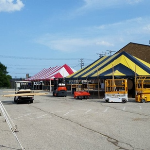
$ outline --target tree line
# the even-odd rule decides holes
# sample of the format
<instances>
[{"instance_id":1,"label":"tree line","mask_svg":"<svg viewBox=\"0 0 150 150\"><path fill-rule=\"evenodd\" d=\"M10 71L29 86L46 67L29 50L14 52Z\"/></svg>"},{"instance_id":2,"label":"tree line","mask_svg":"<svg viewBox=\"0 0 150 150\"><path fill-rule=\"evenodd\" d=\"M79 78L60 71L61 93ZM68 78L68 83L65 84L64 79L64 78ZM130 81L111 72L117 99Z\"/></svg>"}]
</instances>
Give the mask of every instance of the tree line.
<instances>
[{"instance_id":1,"label":"tree line","mask_svg":"<svg viewBox=\"0 0 150 150\"><path fill-rule=\"evenodd\" d=\"M7 67L5 65L0 62L0 87L10 87L10 81L12 78L9 74L8 76Z\"/></svg>"}]
</instances>

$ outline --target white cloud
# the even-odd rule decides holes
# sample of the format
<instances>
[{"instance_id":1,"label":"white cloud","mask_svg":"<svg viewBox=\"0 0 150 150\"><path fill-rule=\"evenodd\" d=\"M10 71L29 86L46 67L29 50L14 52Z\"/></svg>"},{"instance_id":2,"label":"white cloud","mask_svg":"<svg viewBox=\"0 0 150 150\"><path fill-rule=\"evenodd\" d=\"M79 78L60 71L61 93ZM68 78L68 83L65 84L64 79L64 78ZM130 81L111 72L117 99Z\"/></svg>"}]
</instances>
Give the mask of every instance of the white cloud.
<instances>
[{"instance_id":1,"label":"white cloud","mask_svg":"<svg viewBox=\"0 0 150 150\"><path fill-rule=\"evenodd\" d=\"M124 21L111 24L102 25L98 27L91 27L86 29L86 30L79 32L79 34L75 33L70 33L71 37L66 37L65 35L59 34L54 36L49 34L43 36L37 40L35 41L38 43L46 46L50 48L50 50L54 50L66 52L84 51L99 50L112 49L121 44L124 45L130 42L135 42L142 41L141 38L144 39L149 39L150 33L150 18L136 18L134 19L126 20ZM85 33L89 33L88 35L86 34L86 39L84 36Z\"/></svg>"},{"instance_id":2,"label":"white cloud","mask_svg":"<svg viewBox=\"0 0 150 150\"><path fill-rule=\"evenodd\" d=\"M96 44L98 45L107 46L115 46L113 44L106 41L100 40L102 41L98 41Z\"/></svg>"},{"instance_id":3,"label":"white cloud","mask_svg":"<svg viewBox=\"0 0 150 150\"><path fill-rule=\"evenodd\" d=\"M78 38L71 37L66 38L62 37L60 39L60 34L58 37L54 36L51 36L47 34L48 35L46 35L42 37L35 41L38 43L44 45L48 47L52 50L65 51L63 52L79 51L84 50L95 49L93 48L97 49L101 46L107 46L105 47L113 46L113 44L108 42L109 41L106 41L102 38L97 37L93 38L82 38L76 37Z\"/></svg>"},{"instance_id":4,"label":"white cloud","mask_svg":"<svg viewBox=\"0 0 150 150\"><path fill-rule=\"evenodd\" d=\"M24 6L23 2L20 0L0 0L0 12L9 12L16 11L20 11Z\"/></svg>"},{"instance_id":5,"label":"white cloud","mask_svg":"<svg viewBox=\"0 0 150 150\"><path fill-rule=\"evenodd\" d=\"M110 33L110 30L112 34L114 31L117 35L117 33L121 34L121 33L125 35L129 35L130 33L130 35L135 34L141 34L145 32L145 30L149 31L150 27L150 18L144 18L138 17L140 18L136 18L122 21L122 22L113 23L113 24L102 25L98 27L96 27L98 30L106 33L108 30Z\"/></svg>"},{"instance_id":6,"label":"white cloud","mask_svg":"<svg viewBox=\"0 0 150 150\"><path fill-rule=\"evenodd\" d=\"M149 24L145 26L144 25L143 29L145 32L150 33L150 24Z\"/></svg>"},{"instance_id":7,"label":"white cloud","mask_svg":"<svg viewBox=\"0 0 150 150\"><path fill-rule=\"evenodd\" d=\"M144 0L127 0L127 3L132 4L139 3L143 1Z\"/></svg>"},{"instance_id":8,"label":"white cloud","mask_svg":"<svg viewBox=\"0 0 150 150\"><path fill-rule=\"evenodd\" d=\"M112 41L110 42L114 44L114 48L119 43L138 42L141 42L147 40L145 39L149 39L150 33L150 19L149 17L141 18L142 17L138 18L127 20L120 22L119 22L112 24L102 25L98 27L95 27L94 32L96 32L102 35L104 35L103 38L108 39L105 41Z\"/></svg>"},{"instance_id":9,"label":"white cloud","mask_svg":"<svg viewBox=\"0 0 150 150\"><path fill-rule=\"evenodd\" d=\"M82 0L84 1L84 5L78 10L92 9L96 9L95 8L99 9L109 7L119 6L117 5L121 6L120 5L124 6L126 4L136 4L141 2L144 0Z\"/></svg>"}]
</instances>

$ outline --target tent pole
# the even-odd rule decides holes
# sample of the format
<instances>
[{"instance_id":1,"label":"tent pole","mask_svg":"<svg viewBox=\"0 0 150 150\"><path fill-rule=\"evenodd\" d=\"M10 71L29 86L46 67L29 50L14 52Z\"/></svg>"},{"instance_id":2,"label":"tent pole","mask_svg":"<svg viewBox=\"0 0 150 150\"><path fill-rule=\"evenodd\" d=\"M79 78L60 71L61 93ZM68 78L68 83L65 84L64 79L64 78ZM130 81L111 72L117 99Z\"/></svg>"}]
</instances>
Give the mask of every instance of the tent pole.
<instances>
[{"instance_id":1,"label":"tent pole","mask_svg":"<svg viewBox=\"0 0 150 150\"><path fill-rule=\"evenodd\" d=\"M40 80L38 80L38 91L40 88Z\"/></svg>"},{"instance_id":2,"label":"tent pole","mask_svg":"<svg viewBox=\"0 0 150 150\"><path fill-rule=\"evenodd\" d=\"M136 63L135 66L135 97L137 93L136 92L136 77L137 79L136 74Z\"/></svg>"},{"instance_id":3,"label":"tent pole","mask_svg":"<svg viewBox=\"0 0 150 150\"><path fill-rule=\"evenodd\" d=\"M100 98L99 89L99 83L98 70L98 66L97 69L97 76L98 88L98 98Z\"/></svg>"},{"instance_id":4,"label":"tent pole","mask_svg":"<svg viewBox=\"0 0 150 150\"><path fill-rule=\"evenodd\" d=\"M77 85L78 89L77 91L79 91L79 79L78 81L78 87Z\"/></svg>"},{"instance_id":5,"label":"tent pole","mask_svg":"<svg viewBox=\"0 0 150 150\"><path fill-rule=\"evenodd\" d=\"M32 88L34 91L34 81L32 81Z\"/></svg>"},{"instance_id":6,"label":"tent pole","mask_svg":"<svg viewBox=\"0 0 150 150\"><path fill-rule=\"evenodd\" d=\"M98 79L98 98L100 98L100 96L99 89L100 91L99 82L99 77Z\"/></svg>"},{"instance_id":7,"label":"tent pole","mask_svg":"<svg viewBox=\"0 0 150 150\"><path fill-rule=\"evenodd\" d=\"M112 63L112 90L115 91L114 82L114 67Z\"/></svg>"},{"instance_id":8,"label":"tent pole","mask_svg":"<svg viewBox=\"0 0 150 150\"><path fill-rule=\"evenodd\" d=\"M72 79L71 81L71 94L72 92Z\"/></svg>"},{"instance_id":9,"label":"tent pole","mask_svg":"<svg viewBox=\"0 0 150 150\"><path fill-rule=\"evenodd\" d=\"M51 78L50 80L50 94L51 92Z\"/></svg>"},{"instance_id":10,"label":"tent pole","mask_svg":"<svg viewBox=\"0 0 150 150\"><path fill-rule=\"evenodd\" d=\"M88 78L86 79L87 81L87 85L88 91L89 93L89 89Z\"/></svg>"}]
</instances>

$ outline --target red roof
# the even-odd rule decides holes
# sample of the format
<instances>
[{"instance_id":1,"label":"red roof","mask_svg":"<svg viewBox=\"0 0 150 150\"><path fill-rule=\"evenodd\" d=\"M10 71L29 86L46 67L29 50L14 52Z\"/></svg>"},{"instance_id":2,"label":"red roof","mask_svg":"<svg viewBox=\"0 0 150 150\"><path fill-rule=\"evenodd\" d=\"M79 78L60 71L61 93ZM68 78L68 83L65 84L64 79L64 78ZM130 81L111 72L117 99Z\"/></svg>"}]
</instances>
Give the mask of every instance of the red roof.
<instances>
[{"instance_id":1,"label":"red roof","mask_svg":"<svg viewBox=\"0 0 150 150\"><path fill-rule=\"evenodd\" d=\"M46 69L41 70L40 72L31 77L25 80L35 81L44 80L53 80L55 78L62 78L67 76L70 75L76 71L70 67L66 64L62 65L64 66L58 66Z\"/></svg>"}]
</instances>

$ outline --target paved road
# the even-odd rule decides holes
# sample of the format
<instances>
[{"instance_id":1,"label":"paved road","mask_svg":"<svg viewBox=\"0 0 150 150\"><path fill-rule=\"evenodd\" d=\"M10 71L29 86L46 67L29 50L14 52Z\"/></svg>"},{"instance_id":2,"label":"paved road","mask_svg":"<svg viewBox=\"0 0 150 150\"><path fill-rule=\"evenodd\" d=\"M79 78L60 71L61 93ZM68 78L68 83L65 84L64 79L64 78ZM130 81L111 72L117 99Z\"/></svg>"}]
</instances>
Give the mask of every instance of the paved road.
<instances>
[{"instance_id":1,"label":"paved road","mask_svg":"<svg viewBox=\"0 0 150 150\"><path fill-rule=\"evenodd\" d=\"M31 104L23 103L19 104L15 104L12 97L1 97L0 99L5 107L11 118L18 128L18 132L15 132L23 147L27 150L122 150L150 150L150 103L136 103L133 98L127 103L106 103L101 99L75 100L72 95L65 97L53 97L52 94L42 96L35 96L35 101ZM3 116L0 116L0 150L16 150L20 149L20 146L15 138L11 132ZM2 95L5 93L0 89L0 94ZM4 91L10 91L9 89Z\"/></svg>"}]
</instances>

